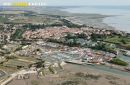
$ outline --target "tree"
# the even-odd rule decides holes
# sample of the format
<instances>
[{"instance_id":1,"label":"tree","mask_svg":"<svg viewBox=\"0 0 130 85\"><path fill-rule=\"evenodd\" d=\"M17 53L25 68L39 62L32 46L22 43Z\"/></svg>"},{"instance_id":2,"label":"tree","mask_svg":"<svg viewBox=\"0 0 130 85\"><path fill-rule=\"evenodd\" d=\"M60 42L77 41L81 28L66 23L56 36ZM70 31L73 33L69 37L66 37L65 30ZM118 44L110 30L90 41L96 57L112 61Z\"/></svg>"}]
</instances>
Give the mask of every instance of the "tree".
<instances>
[{"instance_id":1,"label":"tree","mask_svg":"<svg viewBox=\"0 0 130 85\"><path fill-rule=\"evenodd\" d=\"M110 62L118 65L127 66L129 64L127 62L123 61L118 58L116 58L110 61Z\"/></svg>"},{"instance_id":2,"label":"tree","mask_svg":"<svg viewBox=\"0 0 130 85\"><path fill-rule=\"evenodd\" d=\"M86 39L87 38L86 34L82 33L81 34L77 34L77 37L80 38Z\"/></svg>"},{"instance_id":3,"label":"tree","mask_svg":"<svg viewBox=\"0 0 130 85\"><path fill-rule=\"evenodd\" d=\"M126 40L123 39L119 41L123 43L123 44L127 44Z\"/></svg>"},{"instance_id":4,"label":"tree","mask_svg":"<svg viewBox=\"0 0 130 85\"><path fill-rule=\"evenodd\" d=\"M37 68L41 68L43 66L43 62L37 62L36 65Z\"/></svg>"},{"instance_id":5,"label":"tree","mask_svg":"<svg viewBox=\"0 0 130 85\"><path fill-rule=\"evenodd\" d=\"M18 65L17 68L18 69L23 68L25 66Z\"/></svg>"},{"instance_id":6,"label":"tree","mask_svg":"<svg viewBox=\"0 0 130 85\"><path fill-rule=\"evenodd\" d=\"M52 72L53 75L55 72L53 67L51 66L49 66L49 71Z\"/></svg>"}]
</instances>

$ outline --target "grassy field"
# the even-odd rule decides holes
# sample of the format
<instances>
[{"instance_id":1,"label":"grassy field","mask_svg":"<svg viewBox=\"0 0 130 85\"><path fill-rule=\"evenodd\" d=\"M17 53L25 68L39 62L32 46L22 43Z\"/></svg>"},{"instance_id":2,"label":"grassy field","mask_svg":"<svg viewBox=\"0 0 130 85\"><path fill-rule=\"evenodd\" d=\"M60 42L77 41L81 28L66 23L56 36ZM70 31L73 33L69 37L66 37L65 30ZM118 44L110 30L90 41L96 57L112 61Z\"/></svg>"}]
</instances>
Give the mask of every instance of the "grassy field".
<instances>
[{"instance_id":1,"label":"grassy field","mask_svg":"<svg viewBox=\"0 0 130 85\"><path fill-rule=\"evenodd\" d=\"M0 17L0 25L1 25L9 19Z\"/></svg>"},{"instance_id":2,"label":"grassy field","mask_svg":"<svg viewBox=\"0 0 130 85\"><path fill-rule=\"evenodd\" d=\"M105 41L111 42L114 43L120 43L119 40L120 40L118 36L117 36L110 38L110 37L105 39Z\"/></svg>"},{"instance_id":3,"label":"grassy field","mask_svg":"<svg viewBox=\"0 0 130 85\"><path fill-rule=\"evenodd\" d=\"M12 60L10 60L4 64L5 66L14 67L21 66L28 67L29 64L31 64L31 62L23 61L16 59Z\"/></svg>"},{"instance_id":4,"label":"grassy field","mask_svg":"<svg viewBox=\"0 0 130 85\"><path fill-rule=\"evenodd\" d=\"M127 46L130 47L130 36L124 37L115 36L113 37L109 37L103 40L107 42L119 44L123 46Z\"/></svg>"},{"instance_id":5,"label":"grassy field","mask_svg":"<svg viewBox=\"0 0 130 85\"><path fill-rule=\"evenodd\" d=\"M48 15L49 16L45 15L47 16L43 15L39 16L35 16L27 15L29 16L24 16L18 17L20 16L16 17L10 18L9 22L18 23L30 23L34 24L39 23L47 23L45 24L58 22L60 21L58 19L57 21Z\"/></svg>"},{"instance_id":6,"label":"grassy field","mask_svg":"<svg viewBox=\"0 0 130 85\"><path fill-rule=\"evenodd\" d=\"M21 59L33 62L37 62L40 61L35 58L31 57L32 58L28 57L23 57L19 58Z\"/></svg>"}]
</instances>

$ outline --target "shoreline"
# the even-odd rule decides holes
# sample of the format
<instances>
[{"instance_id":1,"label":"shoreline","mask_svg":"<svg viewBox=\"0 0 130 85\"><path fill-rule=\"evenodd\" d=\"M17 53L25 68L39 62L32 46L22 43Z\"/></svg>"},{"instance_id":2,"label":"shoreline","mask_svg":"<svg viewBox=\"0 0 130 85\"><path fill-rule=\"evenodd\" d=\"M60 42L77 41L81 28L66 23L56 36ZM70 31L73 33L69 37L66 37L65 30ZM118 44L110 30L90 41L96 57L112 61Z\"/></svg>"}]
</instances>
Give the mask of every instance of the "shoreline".
<instances>
[{"instance_id":1,"label":"shoreline","mask_svg":"<svg viewBox=\"0 0 130 85\"><path fill-rule=\"evenodd\" d=\"M66 10L69 9L69 8L62 8L61 11L68 12L68 13L72 13L72 14L86 14L86 15L89 15L90 14L91 15L91 14L100 15L100 16L105 16L106 17L100 18L101 20L99 20L99 22L96 23L101 23L99 24L98 25L96 24L96 25L94 25L93 24L91 25L91 23L89 23L89 25L97 28L102 28L102 26L99 25L105 25L103 26L103 29L111 29L116 31L122 31L123 32L129 33L129 31L128 30L122 30L121 28L118 29L118 26L117 27L113 26L110 24L104 21L108 18L114 18L119 16L125 16L125 15L112 15L113 14L109 15L109 14L101 14L101 13L90 13L88 12L88 13L83 12L83 13L80 13L80 12L72 12L70 10ZM84 20L83 21L81 20L80 23L82 23L82 24L87 24L83 22ZM74 21L78 21L76 19ZM80 7L78 7L79 9ZM71 8L70 8L71 9ZM90 21L91 21L91 20ZM106 27L105 27L106 26Z\"/></svg>"},{"instance_id":2,"label":"shoreline","mask_svg":"<svg viewBox=\"0 0 130 85\"><path fill-rule=\"evenodd\" d=\"M111 26L104 22L103 21L105 18L117 16L118 15L106 15L98 14L94 13L96 14L90 13L92 14L86 13L73 13L66 11L63 10L68 8L63 8L65 9L61 8L63 9L59 9L59 11L66 12L74 15L74 19L73 17L71 18L67 18L69 21L81 24L88 24L88 26L90 26L101 29L115 30L118 31L116 28ZM80 17L83 16L85 17ZM86 17L86 21L85 19ZM119 31L121 31L120 29Z\"/></svg>"},{"instance_id":3,"label":"shoreline","mask_svg":"<svg viewBox=\"0 0 130 85\"><path fill-rule=\"evenodd\" d=\"M107 17L111 17L115 15L106 15L96 14L92 14L78 13L72 13L65 11L61 10L63 9L67 9L65 8L47 8L43 10L42 11L41 9L39 14L43 14L54 15L65 16L66 18L67 19L72 22L74 22L82 24L87 24L85 25L89 26L101 29L116 30L114 27L110 26L107 24L103 22L103 19Z\"/></svg>"},{"instance_id":4,"label":"shoreline","mask_svg":"<svg viewBox=\"0 0 130 85\"><path fill-rule=\"evenodd\" d=\"M122 76L121 75L125 76L127 75L121 74L120 74L108 71L103 70L99 69L101 70L95 68L87 67L91 65L83 65L73 64L67 63L62 66L65 67L69 65L80 66L90 69L100 71L107 72L118 75ZM103 67L104 69L104 67L111 70L115 70L118 71L129 74L130 72L123 71L115 69L116 68L112 68L105 66L100 66L98 67ZM130 77L130 75L126 76L129 77ZM98 66L97 64L96 66ZM94 67L94 66L93 65L93 67Z\"/></svg>"},{"instance_id":5,"label":"shoreline","mask_svg":"<svg viewBox=\"0 0 130 85\"><path fill-rule=\"evenodd\" d=\"M96 67L103 67L104 68L104 67L111 70L112 69L112 70L120 71L120 72L130 73L130 71L127 70L125 70L125 66L124 69L119 68L119 65L114 65L113 63L112 65L114 65L114 66L106 66L106 65L103 66L103 65L95 65ZM71 65L77 65L80 66L81 65L81 66L86 66L87 68L96 69L96 70L100 70L95 68L87 67L87 66L92 66L92 65L87 65L88 64L84 65L84 64L80 64L80 65L79 64L74 64L74 63L66 63L66 62L63 62L61 65L63 66L64 69L64 66L71 64ZM101 71L108 72L108 71L102 70L100 69ZM118 74L118 73L110 72L110 73ZM119 75L123 75L123 74L119 74ZM118 66L118 68L116 68ZM94 67L94 66L93 67Z\"/></svg>"}]
</instances>

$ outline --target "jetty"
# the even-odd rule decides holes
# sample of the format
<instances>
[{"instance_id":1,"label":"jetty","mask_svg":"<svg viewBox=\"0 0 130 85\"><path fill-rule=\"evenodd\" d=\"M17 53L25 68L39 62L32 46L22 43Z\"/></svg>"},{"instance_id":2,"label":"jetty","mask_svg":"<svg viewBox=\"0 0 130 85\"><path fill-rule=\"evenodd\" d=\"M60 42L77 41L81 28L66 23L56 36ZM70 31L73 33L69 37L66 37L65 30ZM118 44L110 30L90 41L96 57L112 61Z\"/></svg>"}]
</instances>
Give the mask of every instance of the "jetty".
<instances>
[{"instance_id":1,"label":"jetty","mask_svg":"<svg viewBox=\"0 0 130 85\"><path fill-rule=\"evenodd\" d=\"M67 63L76 64L81 65L85 65L86 63L87 62L83 62L80 60L72 60L68 61L64 61Z\"/></svg>"}]
</instances>

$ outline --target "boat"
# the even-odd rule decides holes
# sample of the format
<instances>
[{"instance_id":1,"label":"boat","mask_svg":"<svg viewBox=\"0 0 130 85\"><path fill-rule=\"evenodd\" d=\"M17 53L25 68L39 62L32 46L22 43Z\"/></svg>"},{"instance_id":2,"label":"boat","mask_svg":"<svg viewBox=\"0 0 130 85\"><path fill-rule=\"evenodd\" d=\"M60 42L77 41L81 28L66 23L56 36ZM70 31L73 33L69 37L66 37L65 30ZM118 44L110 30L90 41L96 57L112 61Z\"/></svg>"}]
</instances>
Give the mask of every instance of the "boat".
<instances>
[{"instance_id":1,"label":"boat","mask_svg":"<svg viewBox=\"0 0 130 85\"><path fill-rule=\"evenodd\" d=\"M87 63L87 65L90 65L95 66L93 63Z\"/></svg>"},{"instance_id":2,"label":"boat","mask_svg":"<svg viewBox=\"0 0 130 85\"><path fill-rule=\"evenodd\" d=\"M130 68L124 68L129 71L130 71Z\"/></svg>"}]
</instances>

